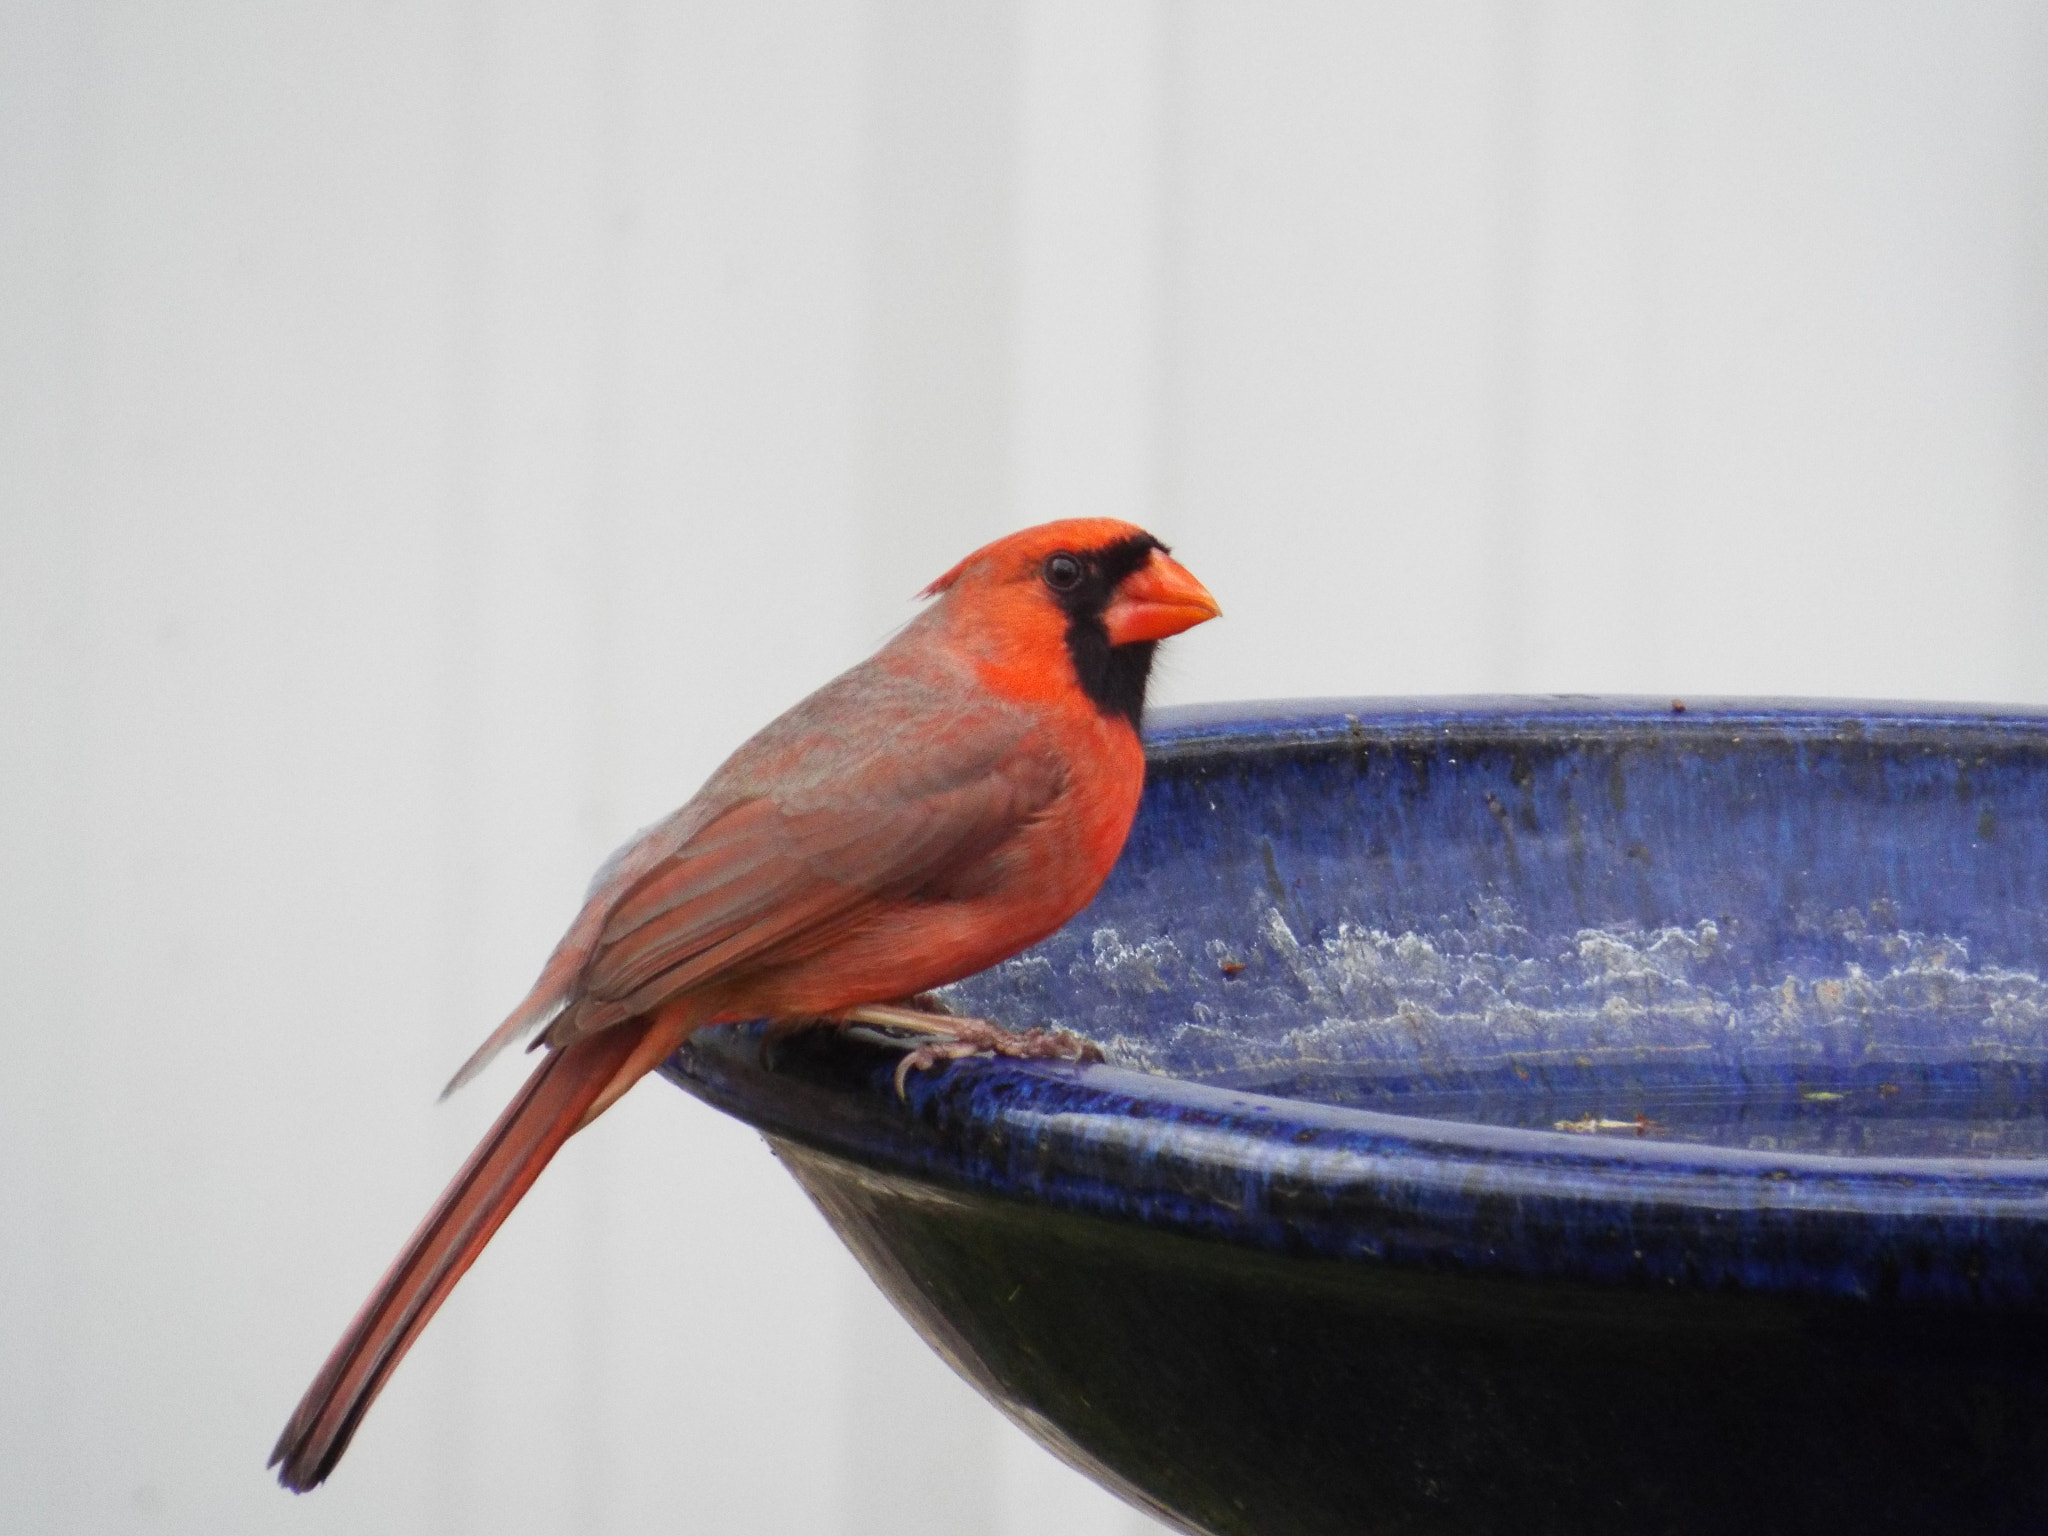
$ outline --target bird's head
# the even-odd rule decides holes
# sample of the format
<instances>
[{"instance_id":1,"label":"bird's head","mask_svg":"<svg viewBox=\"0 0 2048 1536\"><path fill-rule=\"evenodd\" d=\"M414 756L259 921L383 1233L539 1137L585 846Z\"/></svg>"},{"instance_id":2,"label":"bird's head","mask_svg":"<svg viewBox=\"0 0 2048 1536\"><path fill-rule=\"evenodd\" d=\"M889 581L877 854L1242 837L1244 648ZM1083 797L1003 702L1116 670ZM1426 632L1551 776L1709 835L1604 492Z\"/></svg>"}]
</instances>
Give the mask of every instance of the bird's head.
<instances>
[{"instance_id":1,"label":"bird's head","mask_svg":"<svg viewBox=\"0 0 2048 1536\"><path fill-rule=\"evenodd\" d=\"M1028 528L977 550L926 589L924 596L944 598L1007 671L1035 672L1044 683L1076 686L1099 711L1139 724L1156 643L1219 615L1220 607L1199 580L1171 558L1166 546L1141 528L1114 519L1072 519Z\"/></svg>"}]
</instances>

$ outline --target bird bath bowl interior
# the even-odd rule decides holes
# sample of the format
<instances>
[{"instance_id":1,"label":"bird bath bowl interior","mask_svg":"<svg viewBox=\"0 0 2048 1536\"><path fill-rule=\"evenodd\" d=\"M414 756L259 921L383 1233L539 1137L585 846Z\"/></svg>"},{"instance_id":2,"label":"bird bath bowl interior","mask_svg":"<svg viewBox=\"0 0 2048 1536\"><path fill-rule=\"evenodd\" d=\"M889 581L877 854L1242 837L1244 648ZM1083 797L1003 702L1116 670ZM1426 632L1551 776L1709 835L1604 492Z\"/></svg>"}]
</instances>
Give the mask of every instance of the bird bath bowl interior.
<instances>
[{"instance_id":1,"label":"bird bath bowl interior","mask_svg":"<svg viewBox=\"0 0 2048 1536\"><path fill-rule=\"evenodd\" d=\"M916 1075L899 1102L888 1048L837 1032L705 1031L666 1068L681 1086L756 1125L894 1302L953 1365L1053 1451L1182 1530L1216 1533L2044 1531L2048 1516L2048 714L1879 706L1512 699L1243 705L1157 712L1146 795L1125 856L1094 905L1041 946L952 990L955 1007L1017 1025L1056 1021L1092 1036L1109 1055L1103 1066L972 1060Z\"/></svg>"}]
</instances>

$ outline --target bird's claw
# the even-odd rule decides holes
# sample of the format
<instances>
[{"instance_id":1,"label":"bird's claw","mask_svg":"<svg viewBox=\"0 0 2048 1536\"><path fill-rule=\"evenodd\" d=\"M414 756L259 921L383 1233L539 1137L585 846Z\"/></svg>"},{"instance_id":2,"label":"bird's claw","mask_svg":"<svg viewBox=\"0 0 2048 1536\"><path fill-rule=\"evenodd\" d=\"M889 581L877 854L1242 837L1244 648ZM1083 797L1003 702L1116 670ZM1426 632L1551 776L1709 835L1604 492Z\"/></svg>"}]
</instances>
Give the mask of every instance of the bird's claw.
<instances>
[{"instance_id":1,"label":"bird's claw","mask_svg":"<svg viewBox=\"0 0 2048 1536\"><path fill-rule=\"evenodd\" d=\"M947 1034L927 1040L905 1053L894 1072L894 1083L899 1100L907 1100L907 1081L912 1072L927 1070L943 1062L981 1055L1003 1056L1015 1059L1101 1062L1104 1058L1100 1047L1068 1030L1035 1028L1020 1032L1007 1030L979 1019L949 1017L944 1020Z\"/></svg>"},{"instance_id":2,"label":"bird's claw","mask_svg":"<svg viewBox=\"0 0 2048 1536\"><path fill-rule=\"evenodd\" d=\"M907 1102L907 1083L910 1073L929 1069L941 1062L968 1057L979 1053L979 1048L963 1041L933 1040L906 1052L900 1060L894 1074L894 1087L899 1100Z\"/></svg>"}]
</instances>

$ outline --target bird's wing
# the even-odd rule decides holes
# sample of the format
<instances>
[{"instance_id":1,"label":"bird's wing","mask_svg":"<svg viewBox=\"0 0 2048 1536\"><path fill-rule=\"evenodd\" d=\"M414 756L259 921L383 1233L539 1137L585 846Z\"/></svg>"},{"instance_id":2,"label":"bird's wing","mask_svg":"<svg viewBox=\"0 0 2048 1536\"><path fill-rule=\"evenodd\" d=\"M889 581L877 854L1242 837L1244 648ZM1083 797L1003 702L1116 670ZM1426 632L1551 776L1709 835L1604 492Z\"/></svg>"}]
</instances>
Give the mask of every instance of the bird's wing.
<instances>
[{"instance_id":1,"label":"bird's wing","mask_svg":"<svg viewBox=\"0 0 2048 1536\"><path fill-rule=\"evenodd\" d=\"M735 975L795 961L828 945L882 902L938 885L992 852L1058 793L1060 775L1049 755L961 753L950 782L926 782L914 796L893 788L845 782L830 803L798 806L763 797L734 806L644 876L613 905L584 975L573 1010L548 1037L555 1046L651 1010L685 992Z\"/></svg>"},{"instance_id":2,"label":"bird's wing","mask_svg":"<svg viewBox=\"0 0 2048 1536\"><path fill-rule=\"evenodd\" d=\"M532 992L450 1083L457 1087L508 1042L555 1015L545 1039L556 1048L657 1007L693 988L812 954L870 913L877 902L938 884L992 851L1060 794L1065 776L1055 753L1034 748L1032 717L1017 708L973 694L857 669L786 714L739 751L688 807L649 830L612 860Z\"/></svg>"}]
</instances>

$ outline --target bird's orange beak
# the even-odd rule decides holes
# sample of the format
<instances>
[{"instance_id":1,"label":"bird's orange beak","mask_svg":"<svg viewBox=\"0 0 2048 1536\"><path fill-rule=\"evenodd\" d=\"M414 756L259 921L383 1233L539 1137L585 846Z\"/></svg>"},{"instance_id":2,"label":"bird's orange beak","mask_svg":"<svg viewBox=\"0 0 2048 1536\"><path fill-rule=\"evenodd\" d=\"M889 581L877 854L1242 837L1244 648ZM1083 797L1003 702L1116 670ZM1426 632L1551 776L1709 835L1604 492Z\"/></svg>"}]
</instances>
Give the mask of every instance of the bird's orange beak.
<instances>
[{"instance_id":1,"label":"bird's orange beak","mask_svg":"<svg viewBox=\"0 0 2048 1536\"><path fill-rule=\"evenodd\" d=\"M1154 549L1147 563L1122 581L1103 616L1111 645L1162 640L1220 615L1220 607L1202 583L1162 551Z\"/></svg>"}]
</instances>

